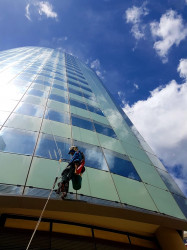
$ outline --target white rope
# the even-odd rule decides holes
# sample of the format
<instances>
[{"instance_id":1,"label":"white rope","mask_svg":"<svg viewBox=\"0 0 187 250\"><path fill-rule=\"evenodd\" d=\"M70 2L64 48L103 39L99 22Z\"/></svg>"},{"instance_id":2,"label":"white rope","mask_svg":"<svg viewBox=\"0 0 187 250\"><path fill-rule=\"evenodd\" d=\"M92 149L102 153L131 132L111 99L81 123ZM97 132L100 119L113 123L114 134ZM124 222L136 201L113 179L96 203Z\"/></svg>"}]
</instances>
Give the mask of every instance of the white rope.
<instances>
[{"instance_id":1,"label":"white rope","mask_svg":"<svg viewBox=\"0 0 187 250\"><path fill-rule=\"evenodd\" d=\"M49 195L45 204L39 218L35 228L28 244L26 250L28 250L32 241L33 238L38 228L41 221L42 217L47 205L53 191L56 183L58 179L58 176L57 178L56 176L55 181Z\"/></svg>"},{"instance_id":2,"label":"white rope","mask_svg":"<svg viewBox=\"0 0 187 250\"><path fill-rule=\"evenodd\" d=\"M58 177L60 172L60 163L62 159L62 154L60 149L59 148L54 135L51 124L51 120L49 118L48 108L46 105L47 115L48 113L48 118L52 134L57 150L60 157L59 162L59 164L57 174L57 178L56 176L55 181L50 192L45 204L39 218L32 235L28 244L26 250L28 250L35 234L38 228L42 218L45 210L50 198L53 191L55 187L57 180L61 177ZM49 152L50 157L52 160L52 157L50 151ZM56 151L53 151L55 152L55 155L57 158ZM51 93L51 90L50 91ZM50 96L50 93L49 94Z\"/></svg>"}]
</instances>

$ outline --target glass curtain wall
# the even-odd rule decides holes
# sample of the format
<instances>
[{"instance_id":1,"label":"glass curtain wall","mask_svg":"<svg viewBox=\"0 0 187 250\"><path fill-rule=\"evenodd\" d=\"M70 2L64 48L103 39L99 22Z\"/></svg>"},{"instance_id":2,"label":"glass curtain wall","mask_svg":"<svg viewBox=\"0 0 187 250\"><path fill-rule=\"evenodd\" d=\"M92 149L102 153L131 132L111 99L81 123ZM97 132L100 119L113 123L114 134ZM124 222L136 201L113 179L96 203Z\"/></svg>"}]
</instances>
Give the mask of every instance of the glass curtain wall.
<instances>
[{"instance_id":1,"label":"glass curtain wall","mask_svg":"<svg viewBox=\"0 0 187 250\"><path fill-rule=\"evenodd\" d=\"M75 197L75 190L71 187L67 199L78 199L106 205L148 210L153 212L165 214L185 220L187 216L187 200L165 168L125 114L117 105L96 74L90 68L75 57L57 50L37 47L25 47L0 52L0 157L1 161L0 170L0 192L4 193L44 197L48 195L56 177L66 166L69 159L68 150L71 145L76 145L86 155L86 170L83 176L82 187ZM57 163L60 158L64 159L62 163ZM58 198L54 192L52 198Z\"/></svg>"}]
</instances>

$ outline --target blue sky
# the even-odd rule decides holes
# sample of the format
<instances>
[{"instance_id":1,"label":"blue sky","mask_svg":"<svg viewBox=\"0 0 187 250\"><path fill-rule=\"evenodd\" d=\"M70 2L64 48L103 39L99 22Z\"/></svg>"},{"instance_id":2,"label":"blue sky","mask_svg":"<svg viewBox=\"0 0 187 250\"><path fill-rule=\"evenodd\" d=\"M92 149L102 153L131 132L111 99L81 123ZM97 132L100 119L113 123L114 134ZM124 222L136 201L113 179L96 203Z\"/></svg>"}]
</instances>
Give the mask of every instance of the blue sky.
<instances>
[{"instance_id":1,"label":"blue sky","mask_svg":"<svg viewBox=\"0 0 187 250\"><path fill-rule=\"evenodd\" d=\"M187 76L187 0L166 0L148 1L134 0L54 0L48 1L32 0L0 0L0 50L9 49L24 46L41 46L53 48L59 48L78 57L92 67L101 78L118 103L129 116L137 128L163 162L182 190L187 194Z\"/></svg>"}]
</instances>

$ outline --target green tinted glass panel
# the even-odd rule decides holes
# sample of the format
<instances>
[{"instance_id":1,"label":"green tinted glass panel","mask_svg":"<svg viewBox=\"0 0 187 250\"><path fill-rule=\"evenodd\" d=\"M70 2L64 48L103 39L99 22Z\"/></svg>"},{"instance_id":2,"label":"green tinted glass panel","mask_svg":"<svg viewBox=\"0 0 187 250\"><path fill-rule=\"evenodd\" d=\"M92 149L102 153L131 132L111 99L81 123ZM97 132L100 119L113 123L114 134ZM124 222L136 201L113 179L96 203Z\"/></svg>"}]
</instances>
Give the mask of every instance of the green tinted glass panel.
<instances>
[{"instance_id":1,"label":"green tinted glass panel","mask_svg":"<svg viewBox=\"0 0 187 250\"><path fill-rule=\"evenodd\" d=\"M39 158L34 157L31 167L26 185L29 186L31 186L41 188L51 189L55 180L56 176L60 176L61 172L63 171L67 164L68 163L59 163L58 161L45 159Z\"/></svg>"},{"instance_id":2,"label":"green tinted glass panel","mask_svg":"<svg viewBox=\"0 0 187 250\"><path fill-rule=\"evenodd\" d=\"M120 141L115 139L111 137L106 136L101 134L98 134L98 136L101 146L107 149L109 149L116 152L123 154L125 154L125 150L122 147Z\"/></svg>"},{"instance_id":3,"label":"green tinted glass panel","mask_svg":"<svg viewBox=\"0 0 187 250\"><path fill-rule=\"evenodd\" d=\"M178 206L170 192L166 191L163 190L146 184L146 186L149 192L157 207L160 212L165 214L173 216L178 218L185 219L185 217Z\"/></svg>"},{"instance_id":4,"label":"green tinted glass panel","mask_svg":"<svg viewBox=\"0 0 187 250\"><path fill-rule=\"evenodd\" d=\"M131 157L130 158L134 166L141 178L143 182L150 184L154 186L159 187L163 189L167 190L167 188L154 166L150 165L138 160Z\"/></svg>"},{"instance_id":5,"label":"green tinted glass panel","mask_svg":"<svg viewBox=\"0 0 187 250\"><path fill-rule=\"evenodd\" d=\"M129 157L130 156L134 158L149 164L151 164L151 162L148 157L146 153L144 152L146 151L144 151L139 148L127 143L121 142L123 146L123 147L127 153Z\"/></svg>"},{"instance_id":6,"label":"green tinted glass panel","mask_svg":"<svg viewBox=\"0 0 187 250\"><path fill-rule=\"evenodd\" d=\"M41 132L48 134L56 135L59 136L67 138L71 138L71 126L67 124L57 122L50 120L48 120L44 119L43 122L41 130Z\"/></svg>"},{"instance_id":7,"label":"green tinted glass panel","mask_svg":"<svg viewBox=\"0 0 187 250\"><path fill-rule=\"evenodd\" d=\"M107 172L91 168L87 168L87 171L90 188L91 192L91 196L103 199L115 201L119 201L119 199L114 185L113 181L109 172Z\"/></svg>"},{"instance_id":8,"label":"green tinted glass panel","mask_svg":"<svg viewBox=\"0 0 187 250\"><path fill-rule=\"evenodd\" d=\"M112 174L115 184L117 188L118 192L121 202L126 204L154 211L158 211L145 187L143 183L133 180L123 177L113 174Z\"/></svg>"},{"instance_id":9,"label":"green tinted glass panel","mask_svg":"<svg viewBox=\"0 0 187 250\"><path fill-rule=\"evenodd\" d=\"M70 98L77 100L81 102L85 102L85 100L83 99L84 98L75 94L69 93Z\"/></svg>"},{"instance_id":10,"label":"green tinted glass panel","mask_svg":"<svg viewBox=\"0 0 187 250\"><path fill-rule=\"evenodd\" d=\"M84 101L90 105L94 106L95 107L99 107L98 103L96 103L95 99L93 100L85 98L84 97Z\"/></svg>"},{"instance_id":11,"label":"green tinted glass panel","mask_svg":"<svg viewBox=\"0 0 187 250\"><path fill-rule=\"evenodd\" d=\"M51 108L60 112L64 112L63 111L69 112L69 105L64 103L62 103L52 100L48 100L47 106Z\"/></svg>"},{"instance_id":12,"label":"green tinted glass panel","mask_svg":"<svg viewBox=\"0 0 187 250\"><path fill-rule=\"evenodd\" d=\"M78 194L82 194L84 195L91 196L91 194L89 182L88 177L87 168L85 165L85 171L82 176L82 184L81 189L77 191ZM73 187L72 190L73 192ZM71 185L70 186L71 188ZM74 191L75 193L75 190Z\"/></svg>"},{"instance_id":13,"label":"green tinted glass panel","mask_svg":"<svg viewBox=\"0 0 187 250\"><path fill-rule=\"evenodd\" d=\"M26 130L35 131L39 131L42 119L40 118L28 116L26 115L12 114L9 118L5 124L5 126L13 128L17 128Z\"/></svg>"},{"instance_id":14,"label":"green tinted glass panel","mask_svg":"<svg viewBox=\"0 0 187 250\"><path fill-rule=\"evenodd\" d=\"M85 118L90 118L90 112L86 110L84 110L80 108L74 106L70 106L70 109L71 113L81 116Z\"/></svg>"},{"instance_id":15,"label":"green tinted glass panel","mask_svg":"<svg viewBox=\"0 0 187 250\"><path fill-rule=\"evenodd\" d=\"M25 95L23 99L22 100L22 101L33 104L41 105L45 106L46 105L46 101L48 101L44 98L38 97L37 96Z\"/></svg>"},{"instance_id":16,"label":"green tinted glass panel","mask_svg":"<svg viewBox=\"0 0 187 250\"><path fill-rule=\"evenodd\" d=\"M59 95L65 97L63 96L67 96L68 93L65 91L54 88L53 88L50 93L50 94L54 94Z\"/></svg>"},{"instance_id":17,"label":"green tinted glass panel","mask_svg":"<svg viewBox=\"0 0 187 250\"><path fill-rule=\"evenodd\" d=\"M147 154L153 165L161 169L166 171L165 167L163 165L159 159L154 155L148 152L147 153Z\"/></svg>"},{"instance_id":18,"label":"green tinted glass panel","mask_svg":"<svg viewBox=\"0 0 187 250\"><path fill-rule=\"evenodd\" d=\"M0 157L1 161L0 168L0 183L12 184L17 185L24 185L26 180L26 178L30 164L31 160L31 157L29 156L18 155L14 154L4 153L0 152Z\"/></svg>"},{"instance_id":19,"label":"green tinted glass panel","mask_svg":"<svg viewBox=\"0 0 187 250\"><path fill-rule=\"evenodd\" d=\"M96 114L92 112L90 112L90 116L92 120L93 119L95 121L99 122L103 124L110 125L106 117Z\"/></svg>"},{"instance_id":20,"label":"green tinted glass panel","mask_svg":"<svg viewBox=\"0 0 187 250\"><path fill-rule=\"evenodd\" d=\"M119 130L120 129L115 129L115 131L119 139L126 143L134 145L141 148L141 146L139 142L136 138L129 130L124 127L122 128Z\"/></svg>"},{"instance_id":21,"label":"green tinted glass panel","mask_svg":"<svg viewBox=\"0 0 187 250\"><path fill-rule=\"evenodd\" d=\"M100 145L98 139L96 132L91 131L84 129L73 126L72 127L72 135L73 139L81 141L87 143L98 146Z\"/></svg>"}]
</instances>

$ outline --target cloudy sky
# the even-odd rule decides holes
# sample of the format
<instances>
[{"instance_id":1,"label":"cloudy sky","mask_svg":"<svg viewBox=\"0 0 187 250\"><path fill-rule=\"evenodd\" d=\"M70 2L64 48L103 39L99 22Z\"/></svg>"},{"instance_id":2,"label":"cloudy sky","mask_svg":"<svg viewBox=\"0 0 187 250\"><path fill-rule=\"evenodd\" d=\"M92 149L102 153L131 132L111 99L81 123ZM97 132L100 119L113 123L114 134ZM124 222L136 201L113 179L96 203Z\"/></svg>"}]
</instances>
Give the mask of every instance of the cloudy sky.
<instances>
[{"instance_id":1,"label":"cloudy sky","mask_svg":"<svg viewBox=\"0 0 187 250\"><path fill-rule=\"evenodd\" d=\"M159 0L155 1L129 0L54 0L47 1L30 0L0 0L0 50L10 49L22 46L41 46L53 48L59 48L78 57L92 67L101 78L118 103L129 116L137 128L163 162L166 167L183 191L187 196L187 75L187 0Z\"/></svg>"}]
</instances>

